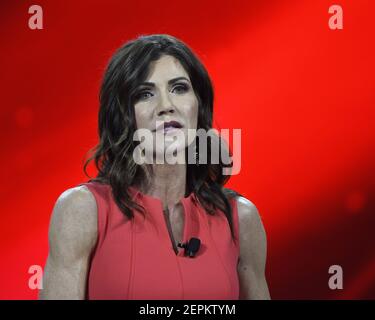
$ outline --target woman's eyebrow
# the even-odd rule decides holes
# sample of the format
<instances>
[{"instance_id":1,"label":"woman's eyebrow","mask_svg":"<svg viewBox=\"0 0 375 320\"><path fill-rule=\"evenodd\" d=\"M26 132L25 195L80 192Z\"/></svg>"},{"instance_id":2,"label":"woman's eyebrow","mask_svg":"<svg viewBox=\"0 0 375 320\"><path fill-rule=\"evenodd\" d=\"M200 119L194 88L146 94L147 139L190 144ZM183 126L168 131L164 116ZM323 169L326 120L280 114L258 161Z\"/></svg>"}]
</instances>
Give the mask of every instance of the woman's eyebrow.
<instances>
[{"instance_id":1,"label":"woman's eyebrow","mask_svg":"<svg viewBox=\"0 0 375 320\"><path fill-rule=\"evenodd\" d=\"M180 80L187 80L189 83L189 80L185 77L178 77L174 78L168 81L169 86L170 85ZM151 82L144 82L139 85L141 86L145 85L143 86L155 87L155 83Z\"/></svg>"}]
</instances>

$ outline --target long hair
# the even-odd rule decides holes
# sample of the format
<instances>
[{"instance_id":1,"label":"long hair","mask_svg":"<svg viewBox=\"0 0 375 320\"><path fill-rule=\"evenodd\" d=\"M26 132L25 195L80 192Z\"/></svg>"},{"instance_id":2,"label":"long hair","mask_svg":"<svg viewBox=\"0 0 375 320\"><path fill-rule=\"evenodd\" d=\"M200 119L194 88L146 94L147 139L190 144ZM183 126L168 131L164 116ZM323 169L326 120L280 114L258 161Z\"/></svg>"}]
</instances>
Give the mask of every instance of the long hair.
<instances>
[{"instance_id":1,"label":"long hair","mask_svg":"<svg viewBox=\"0 0 375 320\"><path fill-rule=\"evenodd\" d=\"M97 177L89 180L111 185L113 198L120 209L129 219L134 218L133 209L144 213L144 208L133 201L128 190L128 186L137 186L142 181L146 181L150 171L134 162L133 151L139 142L132 141L136 128L134 107L136 87L147 78L150 63L157 60L163 55L169 55L177 58L188 74L198 101L198 114L197 129L203 129L208 130L212 128L213 110L213 101L214 97L212 83L204 66L188 46L180 40L170 35L162 34L154 35L144 35L129 41L117 50L110 60L103 78L99 95L100 105L98 120L99 143L91 150L92 154L86 161L84 165L84 171L87 176L86 168L90 161L95 160L95 165L98 171ZM189 195L192 191L208 214L215 214L216 209L220 209L227 217L233 240L234 236L231 204L228 199L237 195L234 191L223 188L230 176L223 174L224 165L220 159L219 164L187 164L186 188ZM207 159L211 159L210 150L210 139L208 139Z\"/></svg>"}]
</instances>

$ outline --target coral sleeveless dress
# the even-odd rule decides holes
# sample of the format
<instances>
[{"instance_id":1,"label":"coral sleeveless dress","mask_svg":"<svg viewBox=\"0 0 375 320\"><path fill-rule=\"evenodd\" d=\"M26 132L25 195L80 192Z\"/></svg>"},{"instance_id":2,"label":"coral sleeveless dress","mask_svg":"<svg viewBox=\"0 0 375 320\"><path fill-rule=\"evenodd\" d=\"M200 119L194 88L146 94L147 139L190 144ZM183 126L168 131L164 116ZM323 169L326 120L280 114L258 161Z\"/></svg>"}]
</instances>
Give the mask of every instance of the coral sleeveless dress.
<instances>
[{"instance_id":1,"label":"coral sleeveless dress","mask_svg":"<svg viewBox=\"0 0 375 320\"><path fill-rule=\"evenodd\" d=\"M135 219L129 219L120 211L113 198L110 185L91 181L80 184L86 186L95 197L98 211L98 240L91 257L87 283L86 299L119 299L156 300L161 299L172 300L195 299L225 299L232 300L239 299L239 280L237 272L237 266L239 255L237 203L234 198L230 200L233 210L233 222L236 239L232 241L229 224L223 212L219 210L212 216L206 213L205 209L201 206L193 193L180 200L184 209L184 220L183 243L188 242L191 237L199 238L201 242L200 248L194 257L185 256L183 247L176 254L173 247L164 217L162 203L159 199L142 193L134 187L130 187L129 191L135 201L145 208L145 218L141 213L134 211Z\"/></svg>"}]
</instances>

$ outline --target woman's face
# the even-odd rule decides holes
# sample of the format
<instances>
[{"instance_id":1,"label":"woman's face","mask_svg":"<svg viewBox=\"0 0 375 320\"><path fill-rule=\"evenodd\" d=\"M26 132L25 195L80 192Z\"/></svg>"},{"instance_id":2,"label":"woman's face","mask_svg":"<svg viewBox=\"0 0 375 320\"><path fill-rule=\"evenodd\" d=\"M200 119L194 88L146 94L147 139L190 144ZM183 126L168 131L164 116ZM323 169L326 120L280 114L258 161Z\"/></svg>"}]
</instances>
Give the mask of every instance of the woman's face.
<instances>
[{"instance_id":1,"label":"woman's face","mask_svg":"<svg viewBox=\"0 0 375 320\"><path fill-rule=\"evenodd\" d=\"M171 146L178 151L185 149L193 140L195 137L190 129L197 129L198 111L198 100L192 86L189 76L178 60L172 56L168 55L163 55L160 59L155 61L150 64L148 78L136 89L134 106L137 129L146 129L151 131L153 139L153 154L164 154L168 147ZM163 140L163 145L157 143ZM152 145L146 144L149 148Z\"/></svg>"}]
</instances>

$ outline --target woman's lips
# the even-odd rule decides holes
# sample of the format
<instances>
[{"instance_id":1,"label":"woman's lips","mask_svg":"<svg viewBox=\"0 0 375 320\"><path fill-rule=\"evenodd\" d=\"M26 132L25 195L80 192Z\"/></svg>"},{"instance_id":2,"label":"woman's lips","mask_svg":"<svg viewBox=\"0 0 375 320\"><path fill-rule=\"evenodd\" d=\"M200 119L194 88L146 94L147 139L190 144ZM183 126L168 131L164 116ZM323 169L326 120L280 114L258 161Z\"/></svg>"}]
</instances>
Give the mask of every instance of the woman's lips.
<instances>
[{"instance_id":1,"label":"woman's lips","mask_svg":"<svg viewBox=\"0 0 375 320\"><path fill-rule=\"evenodd\" d=\"M178 130L182 128L183 126L177 121L168 121L170 122L165 122L158 126L154 131L161 131L165 133L173 132Z\"/></svg>"},{"instance_id":2,"label":"woman's lips","mask_svg":"<svg viewBox=\"0 0 375 320\"><path fill-rule=\"evenodd\" d=\"M161 130L165 131L163 132L167 134L167 133L171 133L179 130L182 128L171 127L167 127Z\"/></svg>"}]
</instances>

